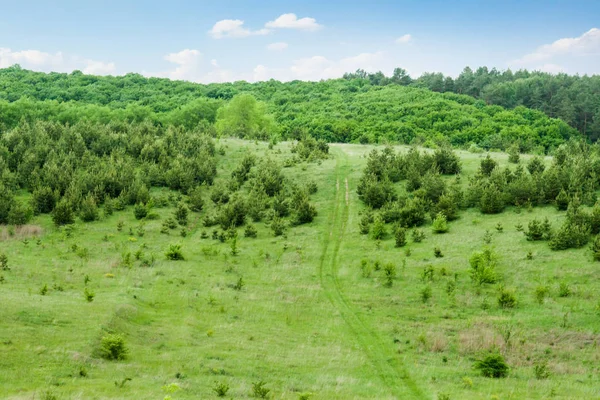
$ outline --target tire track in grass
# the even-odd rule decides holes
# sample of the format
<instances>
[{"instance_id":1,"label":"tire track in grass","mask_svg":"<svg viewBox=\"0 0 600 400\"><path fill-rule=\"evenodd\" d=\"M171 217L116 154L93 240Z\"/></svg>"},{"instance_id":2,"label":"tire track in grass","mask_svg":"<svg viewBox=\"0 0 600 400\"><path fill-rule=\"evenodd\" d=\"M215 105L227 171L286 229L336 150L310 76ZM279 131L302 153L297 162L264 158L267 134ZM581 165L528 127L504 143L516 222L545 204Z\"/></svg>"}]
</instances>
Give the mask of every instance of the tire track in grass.
<instances>
[{"instance_id":1,"label":"tire track in grass","mask_svg":"<svg viewBox=\"0 0 600 400\"><path fill-rule=\"evenodd\" d=\"M333 199L334 207L329 216L328 223L328 228L324 235L323 250L320 259L319 271L321 284L327 297L342 317L374 368L381 381L387 386L393 397L400 399L416 399L425 398L423 393L412 379L399 359L381 340L375 331L368 326L353 309L352 305L345 297L338 278L339 260L339 253L345 232L349 213L348 163L347 156L342 149L336 149L336 192ZM346 190L340 190L342 180Z\"/></svg>"}]
</instances>

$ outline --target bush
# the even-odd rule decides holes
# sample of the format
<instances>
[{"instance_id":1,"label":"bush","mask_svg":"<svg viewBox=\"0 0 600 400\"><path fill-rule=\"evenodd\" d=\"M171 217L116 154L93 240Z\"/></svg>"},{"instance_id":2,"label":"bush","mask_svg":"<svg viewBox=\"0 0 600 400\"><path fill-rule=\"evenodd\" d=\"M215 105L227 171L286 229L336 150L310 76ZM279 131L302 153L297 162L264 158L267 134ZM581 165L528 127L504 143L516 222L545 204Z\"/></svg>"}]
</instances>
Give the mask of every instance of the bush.
<instances>
[{"instance_id":1,"label":"bush","mask_svg":"<svg viewBox=\"0 0 600 400\"><path fill-rule=\"evenodd\" d=\"M500 307L506 309L515 307L517 303L517 300L515 295L512 291L502 288L501 288L499 292L498 299L497 297L498 304Z\"/></svg>"},{"instance_id":2,"label":"bush","mask_svg":"<svg viewBox=\"0 0 600 400\"><path fill-rule=\"evenodd\" d=\"M256 238L257 236L257 230L254 225L250 224L248 224L245 228L244 232L244 236L247 237L252 238Z\"/></svg>"},{"instance_id":3,"label":"bush","mask_svg":"<svg viewBox=\"0 0 600 400\"><path fill-rule=\"evenodd\" d=\"M430 285L425 285L420 292L421 301L424 303L426 303L431 299L432 295L432 290Z\"/></svg>"},{"instance_id":4,"label":"bush","mask_svg":"<svg viewBox=\"0 0 600 400\"><path fill-rule=\"evenodd\" d=\"M546 362L541 362L543 363L535 364L534 367L534 374L536 378L536 379L540 380L549 378L550 374L550 371Z\"/></svg>"},{"instance_id":5,"label":"bush","mask_svg":"<svg viewBox=\"0 0 600 400\"><path fill-rule=\"evenodd\" d=\"M597 236L596 236L590 247L590 248L592 252L592 256L594 261L600 261L600 235L599 235Z\"/></svg>"},{"instance_id":6,"label":"bush","mask_svg":"<svg viewBox=\"0 0 600 400\"><path fill-rule=\"evenodd\" d=\"M270 389L269 389L265 387L266 383L267 382L261 381L257 381L259 382L253 382L252 385L252 396L256 398L266 399L267 398L269 393L270 393Z\"/></svg>"},{"instance_id":7,"label":"bush","mask_svg":"<svg viewBox=\"0 0 600 400\"><path fill-rule=\"evenodd\" d=\"M405 229L401 227L397 227L395 231L395 243L396 247L401 247L405 246L407 242L406 237L406 229Z\"/></svg>"},{"instance_id":8,"label":"bush","mask_svg":"<svg viewBox=\"0 0 600 400\"><path fill-rule=\"evenodd\" d=\"M58 226L72 224L74 223L74 216L73 211L69 202L65 198L59 202L55 208L52 213L52 218L55 225Z\"/></svg>"},{"instance_id":9,"label":"bush","mask_svg":"<svg viewBox=\"0 0 600 400\"><path fill-rule=\"evenodd\" d=\"M503 356L498 353L491 353L482 359L475 361L474 368L480 372L482 376L486 377L495 378L503 378L507 376L509 371L509 367L505 361Z\"/></svg>"},{"instance_id":10,"label":"bush","mask_svg":"<svg viewBox=\"0 0 600 400\"><path fill-rule=\"evenodd\" d=\"M139 203L134 206L134 211L133 209L135 219L140 220L144 218L148 215L148 211L147 207L143 204Z\"/></svg>"},{"instance_id":11,"label":"bush","mask_svg":"<svg viewBox=\"0 0 600 400\"><path fill-rule=\"evenodd\" d=\"M57 200L57 196L53 190L50 187L44 186L33 191L31 201L33 209L36 214L45 213L50 213L54 208L56 204Z\"/></svg>"},{"instance_id":12,"label":"bush","mask_svg":"<svg viewBox=\"0 0 600 400\"><path fill-rule=\"evenodd\" d=\"M179 202L175 211L174 212L174 216L178 223L182 226L187 226L188 222L188 209L186 205L182 202Z\"/></svg>"},{"instance_id":13,"label":"bush","mask_svg":"<svg viewBox=\"0 0 600 400\"><path fill-rule=\"evenodd\" d=\"M169 260L177 261L178 260L185 260L181 250L181 245L177 244L171 244L165 254L166 258Z\"/></svg>"},{"instance_id":14,"label":"bush","mask_svg":"<svg viewBox=\"0 0 600 400\"><path fill-rule=\"evenodd\" d=\"M33 210L28 206L18 201L15 201L10 209L8 213L7 221L9 224L18 226L27 224L33 216Z\"/></svg>"},{"instance_id":15,"label":"bush","mask_svg":"<svg viewBox=\"0 0 600 400\"><path fill-rule=\"evenodd\" d=\"M496 258L489 248L481 252L476 252L472 254L469 261L471 268L470 274L473 281L479 285L495 283L498 280L495 272L496 262Z\"/></svg>"},{"instance_id":16,"label":"bush","mask_svg":"<svg viewBox=\"0 0 600 400\"><path fill-rule=\"evenodd\" d=\"M422 242L425 238L425 234L422 230L418 229L414 229L412 232L412 238L413 242L418 243Z\"/></svg>"},{"instance_id":17,"label":"bush","mask_svg":"<svg viewBox=\"0 0 600 400\"><path fill-rule=\"evenodd\" d=\"M579 248L588 243L590 236L590 227L582 224L566 221L558 231L553 236L549 243L550 249L555 250L563 250L571 248Z\"/></svg>"},{"instance_id":18,"label":"bush","mask_svg":"<svg viewBox=\"0 0 600 400\"><path fill-rule=\"evenodd\" d=\"M274 236L280 236L284 233L286 226L284 220L280 219L279 217L275 217L271 222L270 226L272 231L273 231Z\"/></svg>"},{"instance_id":19,"label":"bush","mask_svg":"<svg viewBox=\"0 0 600 400\"><path fill-rule=\"evenodd\" d=\"M218 382L216 380L212 389L218 397L225 397L230 388L229 385L223 382Z\"/></svg>"},{"instance_id":20,"label":"bush","mask_svg":"<svg viewBox=\"0 0 600 400\"><path fill-rule=\"evenodd\" d=\"M101 338L100 351L100 356L107 360L124 360L128 354L128 350L125 344L125 340L121 335L115 334L109 334Z\"/></svg>"},{"instance_id":21,"label":"bush","mask_svg":"<svg viewBox=\"0 0 600 400\"><path fill-rule=\"evenodd\" d=\"M505 206L503 195L494 185L490 185L484 189L481 196L479 204L481 212L485 214L495 214L499 213L503 211Z\"/></svg>"},{"instance_id":22,"label":"bush","mask_svg":"<svg viewBox=\"0 0 600 400\"><path fill-rule=\"evenodd\" d=\"M548 218L546 218L543 223L536 219L533 220L528 223L528 229L524 233L528 241L532 241L549 240L552 235L551 227Z\"/></svg>"},{"instance_id":23,"label":"bush","mask_svg":"<svg viewBox=\"0 0 600 400\"><path fill-rule=\"evenodd\" d=\"M380 240L384 238L386 234L386 229L385 224L382 217L379 214L375 216L372 228L371 229L371 237L375 240Z\"/></svg>"},{"instance_id":24,"label":"bush","mask_svg":"<svg viewBox=\"0 0 600 400\"><path fill-rule=\"evenodd\" d=\"M440 248L436 247L434 249L434 256L437 258L443 258L444 256Z\"/></svg>"},{"instance_id":25,"label":"bush","mask_svg":"<svg viewBox=\"0 0 600 400\"><path fill-rule=\"evenodd\" d=\"M491 158L489 154L487 154L486 158L480 161L480 168L479 170L482 175L486 176L490 176L493 170L498 166L497 162L492 159Z\"/></svg>"},{"instance_id":26,"label":"bush","mask_svg":"<svg viewBox=\"0 0 600 400\"><path fill-rule=\"evenodd\" d=\"M391 263L388 263L384 265L384 271L386 279L386 281L385 285L389 287L391 287L396 276L396 268L395 264Z\"/></svg>"},{"instance_id":27,"label":"bush","mask_svg":"<svg viewBox=\"0 0 600 400\"><path fill-rule=\"evenodd\" d=\"M294 217L293 221L294 225L299 225L312 222L317 213L316 207L309 202L308 199L305 199L295 206L295 210Z\"/></svg>"},{"instance_id":28,"label":"bush","mask_svg":"<svg viewBox=\"0 0 600 400\"><path fill-rule=\"evenodd\" d=\"M567 210L569 203L570 202L569 197L564 189L561 189L561 190L555 200L556 206L559 211L563 211Z\"/></svg>"},{"instance_id":29,"label":"bush","mask_svg":"<svg viewBox=\"0 0 600 400\"><path fill-rule=\"evenodd\" d=\"M188 193L188 197L189 195L188 201L190 210L194 212L201 212L204 206L204 201L202 195L200 186L198 186Z\"/></svg>"},{"instance_id":30,"label":"bush","mask_svg":"<svg viewBox=\"0 0 600 400\"><path fill-rule=\"evenodd\" d=\"M438 213L435 219L433 220L432 229L434 233L439 234L446 233L448 230L447 219L445 215L442 212Z\"/></svg>"}]
</instances>

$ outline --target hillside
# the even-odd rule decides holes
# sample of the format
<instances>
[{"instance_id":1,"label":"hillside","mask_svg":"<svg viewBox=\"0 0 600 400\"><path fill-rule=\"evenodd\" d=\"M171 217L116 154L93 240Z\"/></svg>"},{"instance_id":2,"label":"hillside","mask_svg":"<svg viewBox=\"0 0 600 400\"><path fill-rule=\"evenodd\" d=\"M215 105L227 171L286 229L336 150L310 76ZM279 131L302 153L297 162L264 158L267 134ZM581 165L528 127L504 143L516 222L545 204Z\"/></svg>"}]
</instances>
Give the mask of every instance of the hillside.
<instances>
[{"instance_id":1,"label":"hillside","mask_svg":"<svg viewBox=\"0 0 600 400\"><path fill-rule=\"evenodd\" d=\"M38 210L25 225L1 226L0 247L2 306L0 310L0 384L3 398L215 398L224 391L227 398L338 399L412 399L549 398L594 398L598 384L598 298L597 261L600 244L555 251L542 229L539 238L527 240L537 222L549 218L554 237L570 237L561 226L592 224L597 233L600 208L577 204L578 186L590 189L580 195L586 204L593 204L599 176L590 173L599 159L597 147L562 146L555 159L521 155L518 165L504 153L485 154L349 144L312 147L311 142L271 144L231 139L193 141L194 134L171 132L163 138L142 124L129 141L114 132L95 132L78 145L73 131L48 131L42 140L61 144L48 152L57 153L69 143L83 151L74 181L90 190L71 222L63 224L64 211ZM216 168L195 191L180 185L189 179L173 179L193 161L186 154L203 148L203 160ZM153 136L164 148L155 148L158 159L174 158L162 171L174 188L160 187L160 175L146 165L154 150L134 151ZM508 367L506 377L486 377L474 366L488 354L500 354ZM93 156L104 136L117 147L127 143L124 154L113 153L114 171ZM53 192L17 190L14 202L47 206ZM568 212L547 192L554 184L569 190ZM502 190L501 209L487 209L489 197L479 190ZM368 202L381 185L388 186L382 205ZM435 212L443 208L449 222L443 232ZM47 174L45 184L63 185L63 178ZM67 181L65 199L73 202L77 197ZM300 210L309 210L312 220L299 221ZM26 172L26 162L20 162L22 177L37 176ZM519 187L528 191L520 197L513 197ZM183 149L179 158L167 152ZM99 189L115 196L99 197Z\"/></svg>"},{"instance_id":2,"label":"hillside","mask_svg":"<svg viewBox=\"0 0 600 400\"><path fill-rule=\"evenodd\" d=\"M267 137L298 138L304 133L331 142L377 143L381 142L418 143L448 142L458 146L474 143L486 149L505 149L518 140L522 151L544 151L554 148L569 138L580 135L562 121L548 118L541 112L519 107L509 111L497 106L490 106L469 96L437 93L427 90L398 85L378 86L361 79L342 79L317 82L295 82L284 83L273 81L251 84L244 82L205 85L154 78L147 78L134 74L117 77L103 77L84 75L78 72L68 74L32 72L12 67L0 71L0 124L7 130L17 126L23 119L30 122L41 120L73 124L85 120L97 123L137 122L148 121L155 125L174 125L194 130L198 125L209 126L216 121L218 110L238 94L250 94L265 104L266 110L275 121L261 134Z\"/></svg>"}]
</instances>

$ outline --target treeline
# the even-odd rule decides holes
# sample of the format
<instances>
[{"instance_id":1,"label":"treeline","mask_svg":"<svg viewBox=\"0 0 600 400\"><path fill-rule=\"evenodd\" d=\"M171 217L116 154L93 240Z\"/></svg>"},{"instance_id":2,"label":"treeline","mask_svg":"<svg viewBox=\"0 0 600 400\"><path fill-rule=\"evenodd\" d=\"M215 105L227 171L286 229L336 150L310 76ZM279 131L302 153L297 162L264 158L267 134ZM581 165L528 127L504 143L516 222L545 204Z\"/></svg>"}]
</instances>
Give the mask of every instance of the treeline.
<instances>
[{"instance_id":1,"label":"treeline","mask_svg":"<svg viewBox=\"0 0 600 400\"><path fill-rule=\"evenodd\" d=\"M600 137L600 75L586 76L559 74L551 74L538 71L521 70L514 72L510 70L502 71L480 67L474 71L467 66L456 79L439 73L426 73L416 79L411 78L403 69L397 68L390 78L381 73L369 74L361 70L343 75L347 79L357 79L370 82L368 84L383 86L393 84L425 88L437 92L448 92L467 95L483 100L486 104L497 105L510 109L520 106L538 110L553 118L559 118L594 142Z\"/></svg>"},{"instance_id":2,"label":"treeline","mask_svg":"<svg viewBox=\"0 0 600 400\"><path fill-rule=\"evenodd\" d=\"M330 142L355 142L366 143L391 142L425 144L449 143L456 146L476 144L485 149L504 149L517 141L523 151L548 150L579 134L563 122L549 118L541 112L519 107L510 111L498 106L486 106L484 102L465 95L435 93L429 90L399 85L379 86L382 82L362 78L307 82L296 81L283 83L274 80L252 84L243 82L203 85L166 79L148 78L133 74L117 77L88 76L76 71L70 74L31 72L15 66L0 71L0 132L14 128L24 120L30 123L41 120L71 125L86 121L96 124L122 123L126 124L146 122L161 127L174 126L188 130L199 129L216 134L265 139L276 137L295 139L308 135Z\"/></svg>"}]
</instances>

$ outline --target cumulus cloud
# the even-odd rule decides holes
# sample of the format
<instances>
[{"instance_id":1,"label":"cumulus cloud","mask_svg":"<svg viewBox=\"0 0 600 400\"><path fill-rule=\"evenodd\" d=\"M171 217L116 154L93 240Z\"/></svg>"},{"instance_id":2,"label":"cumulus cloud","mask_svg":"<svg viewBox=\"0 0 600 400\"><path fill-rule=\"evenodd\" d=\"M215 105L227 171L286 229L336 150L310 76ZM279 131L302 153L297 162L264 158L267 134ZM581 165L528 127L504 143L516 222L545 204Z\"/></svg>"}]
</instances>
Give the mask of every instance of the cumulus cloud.
<instances>
[{"instance_id":1,"label":"cumulus cloud","mask_svg":"<svg viewBox=\"0 0 600 400\"><path fill-rule=\"evenodd\" d=\"M412 41L412 35L409 34L405 34L396 39L396 43L400 44L404 44L409 43Z\"/></svg>"},{"instance_id":2,"label":"cumulus cloud","mask_svg":"<svg viewBox=\"0 0 600 400\"><path fill-rule=\"evenodd\" d=\"M273 21L270 21L265 24L265 28L276 29L296 29L301 30L314 31L320 29L323 25L318 24L314 18L306 17L298 19L294 13L286 13L288 14L283 14Z\"/></svg>"},{"instance_id":3,"label":"cumulus cloud","mask_svg":"<svg viewBox=\"0 0 600 400\"><path fill-rule=\"evenodd\" d=\"M561 56L576 55L585 55L598 54L600 51L600 29L596 28L592 28L580 36L573 38L564 38L557 40L550 44L546 44L537 48L534 52L527 54L521 58L511 62L514 64L529 64L541 62Z\"/></svg>"},{"instance_id":4,"label":"cumulus cloud","mask_svg":"<svg viewBox=\"0 0 600 400\"><path fill-rule=\"evenodd\" d=\"M22 68L45 72L71 72L74 70L82 70L83 73L99 75L114 74L116 71L116 65L112 62L104 62L85 58L74 55L68 56L61 52L51 53L32 49L28 50L14 51L9 48L0 48L0 68L5 68L18 63Z\"/></svg>"},{"instance_id":5,"label":"cumulus cloud","mask_svg":"<svg viewBox=\"0 0 600 400\"><path fill-rule=\"evenodd\" d=\"M268 45L267 44L267 49L271 51L280 51L285 50L288 46L288 44L284 42L275 42L277 43L272 43Z\"/></svg>"},{"instance_id":6,"label":"cumulus cloud","mask_svg":"<svg viewBox=\"0 0 600 400\"><path fill-rule=\"evenodd\" d=\"M208 33L215 39L228 38L240 38L247 37L253 35L265 35L271 32L265 28L253 31L244 27L244 21L238 19L234 20L230 19L226 19L217 22Z\"/></svg>"}]
</instances>

